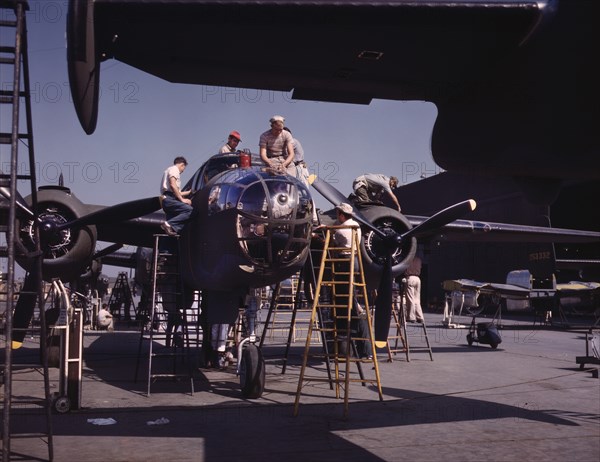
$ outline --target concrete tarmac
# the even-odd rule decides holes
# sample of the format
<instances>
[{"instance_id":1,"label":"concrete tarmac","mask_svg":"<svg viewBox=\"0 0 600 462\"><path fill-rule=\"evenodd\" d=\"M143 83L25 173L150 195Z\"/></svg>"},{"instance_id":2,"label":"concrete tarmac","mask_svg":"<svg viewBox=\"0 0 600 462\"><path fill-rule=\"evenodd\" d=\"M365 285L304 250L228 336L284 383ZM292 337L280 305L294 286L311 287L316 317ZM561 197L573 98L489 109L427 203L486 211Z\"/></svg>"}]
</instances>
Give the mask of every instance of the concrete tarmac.
<instances>
[{"instance_id":1,"label":"concrete tarmac","mask_svg":"<svg viewBox=\"0 0 600 462\"><path fill-rule=\"evenodd\" d=\"M114 332L85 332L81 409L51 416L55 461L220 461L260 460L265 461L511 461L531 460L593 462L600 460L600 382L593 372L599 366L592 364L580 369L575 357L585 355L585 329L559 329L536 325L525 319L503 320L502 343L494 350L489 345L465 343L466 330L441 327L441 314L426 314L434 361L424 348L423 328L417 324L408 324L409 362L401 351L389 362L386 350L379 350L378 359L383 397L382 402L373 384L352 383L348 389L348 413L344 416L344 404L325 381L303 382L297 417L294 412L306 332L297 332L284 375L282 369L286 331L270 331L263 350L267 363L267 381L264 396L255 400L242 399L234 367L223 370L194 368L194 394L188 380L155 382L147 396L146 355L142 359L138 381L134 381L140 335L136 330L118 329ZM14 372L10 460L48 460L47 439L37 433L45 433L45 415L38 407L18 403L25 398L43 396L43 380L39 369L23 368ZM14 363L34 361L39 350L35 339L30 339L15 355ZM323 362L310 358L306 375L327 378ZM58 369L50 369L51 391L58 391ZM374 379L373 363L364 363L364 375ZM310 352L321 350L315 342Z\"/></svg>"}]
</instances>

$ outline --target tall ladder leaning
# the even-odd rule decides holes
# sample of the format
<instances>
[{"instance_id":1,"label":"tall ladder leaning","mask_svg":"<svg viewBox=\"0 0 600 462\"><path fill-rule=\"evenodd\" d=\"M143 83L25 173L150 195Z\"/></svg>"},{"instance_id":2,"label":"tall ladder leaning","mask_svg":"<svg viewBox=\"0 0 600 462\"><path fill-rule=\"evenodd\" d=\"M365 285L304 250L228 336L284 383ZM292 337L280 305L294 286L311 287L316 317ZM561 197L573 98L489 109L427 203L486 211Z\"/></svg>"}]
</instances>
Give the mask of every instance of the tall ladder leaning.
<instances>
[{"instance_id":1,"label":"tall ladder leaning","mask_svg":"<svg viewBox=\"0 0 600 462\"><path fill-rule=\"evenodd\" d=\"M35 259L34 267L29 277L33 280L40 314L40 345L46 345L46 325L42 276L42 255L40 245L37 209L37 197L30 89L27 44L27 31L25 11L29 8L26 0L2 0L0 4L0 30L14 30L15 44L0 43L0 64L2 68L13 67L13 86L11 90L0 88L0 104L10 106L12 110L10 133L0 127L0 149L10 144L10 174L0 173L0 193L8 202L8 225L6 230L7 252L7 286L5 326L4 398L2 434L2 461L10 461L11 447L12 374L13 368L12 343L14 299L15 259L17 233L16 222L17 210L30 216L35 243L35 250L31 256ZM41 360L43 369L44 391L43 405L46 417L46 434L49 460L53 460L52 418L51 414L47 351L44 346L41 350ZM18 200L17 180L29 180L31 189L31 211ZM18 148L21 141L28 148L29 175L18 175ZM20 132L20 101L24 99L26 132Z\"/></svg>"},{"instance_id":2,"label":"tall ladder leaning","mask_svg":"<svg viewBox=\"0 0 600 462\"><path fill-rule=\"evenodd\" d=\"M170 378L174 380L188 379L192 396L194 391L192 360L190 350L191 339L189 332L189 324L193 325L195 329L199 328L198 318L190 313L191 305L187 303L180 274L179 260L178 256L179 248L179 237L156 233L153 253L152 276L152 291L150 301L150 309L148 322L142 322L141 332L135 376L137 382L140 361L143 357L143 345L147 340L147 396L151 395L151 386L156 380ZM161 242L167 243L169 250L162 250ZM166 372L166 364L170 362L170 372ZM187 371L179 372L182 365Z\"/></svg>"},{"instance_id":3,"label":"tall ladder leaning","mask_svg":"<svg viewBox=\"0 0 600 462\"><path fill-rule=\"evenodd\" d=\"M323 250L312 308L311 321L309 325L294 407L294 416L298 414L301 393L305 382L334 382L336 398L340 398L340 388L343 388L344 416L348 413L350 383L356 382L376 384L380 401L383 399L379 370L372 326L372 318L368 303L368 297L359 245L357 228L349 226L326 226ZM334 378L310 377L306 375L306 370L313 330L323 330L332 346L329 353L325 355L325 360L334 362ZM358 318L354 309L356 296L363 300L368 328L368 338L358 337L354 328ZM374 380L361 376L357 379L351 377L350 363L372 363L375 374ZM350 228L352 232L350 253L347 248L334 247L332 237L335 231L343 228ZM370 342L372 353L370 358L359 358L353 345L356 340ZM323 303L320 299L320 292L325 285L332 288L333 295L328 303ZM317 325L317 313L321 309L324 318L331 320L323 325ZM347 271L335 272L336 263L350 269ZM332 267L330 279L324 274L327 267ZM348 301L343 304L336 304L339 298ZM348 294L339 291L345 284ZM336 289L344 296L336 297ZM355 258L358 262L358 268L355 267Z\"/></svg>"}]
</instances>

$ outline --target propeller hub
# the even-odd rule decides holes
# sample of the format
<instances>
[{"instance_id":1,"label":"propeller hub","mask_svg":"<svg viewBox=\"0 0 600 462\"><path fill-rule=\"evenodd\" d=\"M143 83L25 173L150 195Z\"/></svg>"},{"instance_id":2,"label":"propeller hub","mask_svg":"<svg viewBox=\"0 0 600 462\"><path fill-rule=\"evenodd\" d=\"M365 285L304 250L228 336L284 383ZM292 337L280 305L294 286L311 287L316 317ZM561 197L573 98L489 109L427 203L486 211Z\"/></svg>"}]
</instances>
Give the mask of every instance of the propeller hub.
<instances>
[{"instance_id":1,"label":"propeller hub","mask_svg":"<svg viewBox=\"0 0 600 462\"><path fill-rule=\"evenodd\" d=\"M56 210L48 209L39 215L39 228L40 242L42 250L47 257L56 258L68 252L71 242L71 233L70 229L61 229L59 226L67 222L66 218ZM27 234L27 240L31 249L35 248L35 242L36 240L33 222L31 220L21 232Z\"/></svg>"}]
</instances>

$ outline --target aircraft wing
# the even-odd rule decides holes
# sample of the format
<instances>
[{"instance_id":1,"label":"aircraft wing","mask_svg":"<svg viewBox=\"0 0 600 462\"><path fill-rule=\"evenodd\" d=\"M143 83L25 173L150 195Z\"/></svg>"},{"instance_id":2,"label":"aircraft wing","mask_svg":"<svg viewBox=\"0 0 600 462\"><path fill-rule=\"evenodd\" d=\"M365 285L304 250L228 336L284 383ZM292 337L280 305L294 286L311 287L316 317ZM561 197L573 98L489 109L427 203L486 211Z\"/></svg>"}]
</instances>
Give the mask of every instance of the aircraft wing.
<instances>
[{"instance_id":1,"label":"aircraft wing","mask_svg":"<svg viewBox=\"0 0 600 462\"><path fill-rule=\"evenodd\" d=\"M443 289L448 292L455 291L468 291L491 295L496 295L503 298L518 299L528 298L530 294L531 289L511 284L506 284L483 282L476 281L468 279L458 279L456 280L445 280L443 283Z\"/></svg>"},{"instance_id":2,"label":"aircraft wing","mask_svg":"<svg viewBox=\"0 0 600 462\"><path fill-rule=\"evenodd\" d=\"M138 264L135 251L120 250L109 254L102 257L102 264L105 265L121 267L126 268L136 268Z\"/></svg>"},{"instance_id":3,"label":"aircraft wing","mask_svg":"<svg viewBox=\"0 0 600 462\"><path fill-rule=\"evenodd\" d=\"M433 240L458 242L462 241L477 242L497 242L516 243L525 242L548 243L577 243L600 242L600 232L524 225L465 220L457 220L429 233L419 235L419 241ZM412 226L417 226L425 221L428 217L406 216Z\"/></svg>"},{"instance_id":4,"label":"aircraft wing","mask_svg":"<svg viewBox=\"0 0 600 462\"><path fill-rule=\"evenodd\" d=\"M246 1L182 0L70 0L67 30L69 74L74 103L85 132L92 133L96 125L101 60L115 59L168 81L211 86L206 91L219 91L212 85L292 92L295 99L368 104L373 99L433 101L439 111L431 142L434 161L445 170L520 177L524 188L533 196L548 201L560 186L560 179L574 178L600 179L600 142L595 134L600 112L600 102L594 56L599 54L600 30L596 25L600 3L586 0L394 0L390 1L278 0ZM530 178L542 178L545 182L532 185Z\"/></svg>"},{"instance_id":5,"label":"aircraft wing","mask_svg":"<svg viewBox=\"0 0 600 462\"><path fill-rule=\"evenodd\" d=\"M482 74L481 59L492 65L503 55L519 46L537 26L543 14L540 1L422 1L406 0L384 1L295 1L283 0L257 1L201 1L95 0L93 16L98 50L103 58L114 58L171 82L294 91L294 98L360 103L368 103L373 98L410 99L431 99L434 95L450 91L451 86ZM231 58L242 72L232 72Z\"/></svg>"},{"instance_id":6,"label":"aircraft wing","mask_svg":"<svg viewBox=\"0 0 600 462\"><path fill-rule=\"evenodd\" d=\"M85 100L95 107L82 108L82 99L89 98L90 74L99 73L98 63L90 62L76 70L72 64L113 58L171 82L285 91L293 91L293 98L367 104L374 98L435 101L440 97L448 97L487 72L506 54L518 47L532 32L540 22L543 12L539 1L422 1L406 0L384 1L305 1L271 0L264 1L142 0L72 0L69 13L68 35L71 85L78 81L80 93L73 96L77 111L97 112L97 101ZM232 58L236 68L244 71L232 71Z\"/></svg>"},{"instance_id":7,"label":"aircraft wing","mask_svg":"<svg viewBox=\"0 0 600 462\"><path fill-rule=\"evenodd\" d=\"M98 235L98 240L123 244L134 246L148 247L152 248L154 245L154 234L163 233L159 225L165 220L165 216L163 212L159 211L140 217L118 223L97 225Z\"/></svg>"},{"instance_id":8,"label":"aircraft wing","mask_svg":"<svg viewBox=\"0 0 600 462\"><path fill-rule=\"evenodd\" d=\"M589 243L600 242L600 232L592 231L514 224L466 220L456 220L444 226L425 233L419 233L419 242L434 241L461 242L494 242L517 243L527 242L534 243ZM335 222L335 208L320 214L321 223L328 226ZM404 215L413 227L418 226L430 218L411 215Z\"/></svg>"},{"instance_id":9,"label":"aircraft wing","mask_svg":"<svg viewBox=\"0 0 600 462\"><path fill-rule=\"evenodd\" d=\"M126 245L146 247L153 247L154 243L153 234L162 233L160 225L165 219L164 211L160 210L142 216L126 220L113 219L113 214L107 214L99 220L93 222L97 230L97 237L99 241L115 243ZM102 211L113 210L116 206L107 206L92 204L85 204L85 209L86 215L91 217L96 216Z\"/></svg>"}]
</instances>

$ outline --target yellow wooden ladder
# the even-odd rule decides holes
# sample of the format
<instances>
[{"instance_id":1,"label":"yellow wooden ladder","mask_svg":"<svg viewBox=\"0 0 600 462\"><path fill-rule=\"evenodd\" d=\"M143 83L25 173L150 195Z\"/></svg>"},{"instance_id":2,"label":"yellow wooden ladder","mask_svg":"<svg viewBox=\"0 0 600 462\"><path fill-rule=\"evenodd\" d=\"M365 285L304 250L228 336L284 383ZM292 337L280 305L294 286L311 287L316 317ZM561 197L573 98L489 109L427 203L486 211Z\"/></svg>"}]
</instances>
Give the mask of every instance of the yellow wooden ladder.
<instances>
[{"instance_id":1,"label":"yellow wooden ladder","mask_svg":"<svg viewBox=\"0 0 600 462\"><path fill-rule=\"evenodd\" d=\"M378 391L379 399L383 400L377 356L375 350L371 313L369 306L361 256L359 250L358 228L349 226L340 225L325 227L324 246L319 271L305 347L294 406L294 415L298 414L300 398L303 387L310 382L328 382L334 387L336 399L343 396L345 416L348 412L350 383L375 384ZM334 375L327 378L307 375L306 370L309 356L314 357L323 356L325 361L333 363ZM332 237L336 231L344 228L351 228L351 249L335 247ZM314 330L324 334L330 347L323 349L323 353L310 355L310 348ZM356 327L361 320L357 312L358 300L362 301L362 307L368 328L366 334L359 334ZM372 356L361 358L357 353L356 342L370 342ZM374 378L366 378L362 372L363 363L373 364ZM331 297L322 297L325 287L331 290ZM360 374L352 373L351 368L352 363L357 365ZM327 320L318 324L318 318Z\"/></svg>"}]
</instances>

